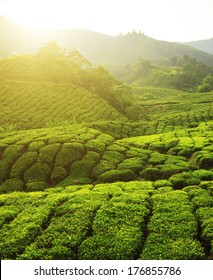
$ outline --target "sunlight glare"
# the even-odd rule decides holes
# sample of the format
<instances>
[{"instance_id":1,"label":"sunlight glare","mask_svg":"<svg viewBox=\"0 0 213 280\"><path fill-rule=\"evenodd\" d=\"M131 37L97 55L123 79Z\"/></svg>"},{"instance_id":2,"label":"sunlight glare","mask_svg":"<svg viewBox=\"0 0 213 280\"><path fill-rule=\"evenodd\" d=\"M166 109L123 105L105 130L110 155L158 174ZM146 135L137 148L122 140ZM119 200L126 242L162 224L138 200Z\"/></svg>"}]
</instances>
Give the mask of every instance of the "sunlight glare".
<instances>
[{"instance_id":1,"label":"sunlight glare","mask_svg":"<svg viewBox=\"0 0 213 280\"><path fill-rule=\"evenodd\" d=\"M0 14L6 16L28 28L59 29L86 29L110 35L115 36L121 33L126 33L134 30L143 32L152 38L173 41L185 41L194 40L197 38L208 38L212 37L212 14L213 4L212 0L141 0L47 0L0 0Z\"/></svg>"},{"instance_id":2,"label":"sunlight glare","mask_svg":"<svg viewBox=\"0 0 213 280\"><path fill-rule=\"evenodd\" d=\"M8 0L3 7L4 14L16 21L29 28L42 28L47 29L62 28L68 24L72 23L74 26L78 21L79 15L78 11L80 8L77 1L70 1L62 0L58 1L50 0L40 0L34 1L24 0L16 1L12 0Z\"/></svg>"}]
</instances>

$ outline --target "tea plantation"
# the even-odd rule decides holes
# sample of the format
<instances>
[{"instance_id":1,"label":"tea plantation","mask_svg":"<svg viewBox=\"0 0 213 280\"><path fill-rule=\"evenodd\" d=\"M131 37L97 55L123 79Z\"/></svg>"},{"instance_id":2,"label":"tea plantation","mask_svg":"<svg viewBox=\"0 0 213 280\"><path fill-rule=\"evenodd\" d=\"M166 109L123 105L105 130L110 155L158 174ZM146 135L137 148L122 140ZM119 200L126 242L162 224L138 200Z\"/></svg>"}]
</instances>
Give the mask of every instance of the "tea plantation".
<instances>
[{"instance_id":1,"label":"tea plantation","mask_svg":"<svg viewBox=\"0 0 213 280\"><path fill-rule=\"evenodd\" d=\"M87 122L99 120L121 120L125 121L126 118L119 113L104 100L88 90L72 84L65 84L59 85L51 83L40 83L21 81L6 81L0 82L1 101L0 108L0 127L5 128L9 128L11 125L18 129L40 128L46 126L66 124L71 124L76 121L80 122L85 121Z\"/></svg>"},{"instance_id":2,"label":"tea plantation","mask_svg":"<svg viewBox=\"0 0 213 280\"><path fill-rule=\"evenodd\" d=\"M58 82L38 80L37 68L26 71L26 59L21 73L22 63L15 71L10 59L0 62L0 72L4 73L0 82L0 259L81 259L131 259L154 260L158 259L187 260L213 259L213 92L203 93L191 93L175 90L147 87L132 87L131 98L135 101L118 111L111 101L95 91L73 82Z\"/></svg>"},{"instance_id":3,"label":"tea plantation","mask_svg":"<svg viewBox=\"0 0 213 280\"><path fill-rule=\"evenodd\" d=\"M1 207L1 228L0 232L1 240L0 251L1 259L192 259L203 259L212 258L213 248L212 222L213 216L212 209L213 205L212 188L210 183L199 186L192 186L179 190L172 189L168 182L132 181L126 183L122 182L116 183L78 186L58 187L40 192L16 192L1 195L0 199Z\"/></svg>"}]
</instances>

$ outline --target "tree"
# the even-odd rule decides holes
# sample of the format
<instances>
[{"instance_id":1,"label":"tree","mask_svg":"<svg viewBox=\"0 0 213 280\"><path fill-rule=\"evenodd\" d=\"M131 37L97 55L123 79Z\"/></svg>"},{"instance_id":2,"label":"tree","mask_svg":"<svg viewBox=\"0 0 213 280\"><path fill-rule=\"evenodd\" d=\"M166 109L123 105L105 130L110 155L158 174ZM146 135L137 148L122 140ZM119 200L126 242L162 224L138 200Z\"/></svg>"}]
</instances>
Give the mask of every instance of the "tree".
<instances>
[{"instance_id":1,"label":"tree","mask_svg":"<svg viewBox=\"0 0 213 280\"><path fill-rule=\"evenodd\" d=\"M202 81L206 75L210 72L211 72L211 69L201 62L192 57L187 56L189 55L184 55L183 58L177 60L176 64L180 67L181 67L180 71L175 75L173 76L172 83L176 88L184 90L194 90Z\"/></svg>"},{"instance_id":2,"label":"tree","mask_svg":"<svg viewBox=\"0 0 213 280\"><path fill-rule=\"evenodd\" d=\"M213 90L213 75L209 75L205 76L203 80L201 85L198 87L198 91L201 92L207 92Z\"/></svg>"},{"instance_id":3,"label":"tree","mask_svg":"<svg viewBox=\"0 0 213 280\"><path fill-rule=\"evenodd\" d=\"M55 42L51 41L41 48L36 55L37 61L39 67L40 79L43 79L45 81L49 81L59 83L63 83L72 82L72 83L85 88L95 93L104 99L112 106L122 113L124 113L127 105L128 107L129 98L127 98L128 94L131 92L130 87L124 85L116 80L104 67L100 66L96 68L81 55L77 50L73 49L65 49L60 46Z\"/></svg>"},{"instance_id":4,"label":"tree","mask_svg":"<svg viewBox=\"0 0 213 280\"><path fill-rule=\"evenodd\" d=\"M46 79L55 82L71 82L76 83L80 85L84 85L83 76L84 69L92 65L76 50L74 49L66 49L61 47L54 41L50 41L38 51L37 55L36 55L38 63L42 76Z\"/></svg>"},{"instance_id":5,"label":"tree","mask_svg":"<svg viewBox=\"0 0 213 280\"><path fill-rule=\"evenodd\" d=\"M138 63L135 65L134 65L132 70L134 74L135 78L139 78L140 77L148 74L153 67L151 63L149 62L151 61L145 60L142 58L140 58Z\"/></svg>"}]
</instances>

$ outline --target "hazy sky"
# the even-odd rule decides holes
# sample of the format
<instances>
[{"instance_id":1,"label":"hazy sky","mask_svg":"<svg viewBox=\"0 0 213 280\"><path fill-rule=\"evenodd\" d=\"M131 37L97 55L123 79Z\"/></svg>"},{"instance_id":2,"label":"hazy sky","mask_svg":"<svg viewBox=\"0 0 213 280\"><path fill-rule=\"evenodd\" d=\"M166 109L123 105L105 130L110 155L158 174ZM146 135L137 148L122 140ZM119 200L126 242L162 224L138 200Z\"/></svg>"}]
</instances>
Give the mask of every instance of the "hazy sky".
<instances>
[{"instance_id":1,"label":"hazy sky","mask_svg":"<svg viewBox=\"0 0 213 280\"><path fill-rule=\"evenodd\" d=\"M70 28L87 29L111 35L115 35L128 32L134 30L143 32L147 35L156 39L172 41L187 41L213 38L213 0L0 0L0 14L5 15L19 22L28 27L61 28Z\"/></svg>"}]
</instances>

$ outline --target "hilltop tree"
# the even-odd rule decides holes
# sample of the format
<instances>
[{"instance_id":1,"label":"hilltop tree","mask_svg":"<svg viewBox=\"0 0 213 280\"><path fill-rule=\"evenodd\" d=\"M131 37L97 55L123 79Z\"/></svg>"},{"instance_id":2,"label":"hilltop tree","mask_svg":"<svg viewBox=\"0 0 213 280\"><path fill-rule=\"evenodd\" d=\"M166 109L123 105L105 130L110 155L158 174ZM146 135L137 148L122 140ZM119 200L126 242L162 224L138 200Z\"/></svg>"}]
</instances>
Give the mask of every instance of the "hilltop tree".
<instances>
[{"instance_id":1,"label":"hilltop tree","mask_svg":"<svg viewBox=\"0 0 213 280\"><path fill-rule=\"evenodd\" d=\"M137 63L130 66L127 65L127 69L126 69L128 73L126 73L126 82L130 83L136 80L141 78L142 77L147 75L152 72L152 70L156 67L154 66L153 66L149 60L145 60L142 58L140 58Z\"/></svg>"},{"instance_id":2,"label":"hilltop tree","mask_svg":"<svg viewBox=\"0 0 213 280\"><path fill-rule=\"evenodd\" d=\"M136 79L140 77L141 76L147 75L151 70L152 68L153 70L153 66L150 61L146 60L145 60L142 58L140 58L137 64L134 65L132 69L133 74Z\"/></svg>"},{"instance_id":3,"label":"hilltop tree","mask_svg":"<svg viewBox=\"0 0 213 280\"><path fill-rule=\"evenodd\" d=\"M42 75L44 75L45 79L48 79L55 82L69 82L69 81L83 85L83 69L87 67L91 66L91 63L86 60L77 50L73 49L65 49L58 45L55 41L49 42L38 51L36 56L38 61L38 65L40 66Z\"/></svg>"},{"instance_id":4,"label":"hilltop tree","mask_svg":"<svg viewBox=\"0 0 213 280\"><path fill-rule=\"evenodd\" d=\"M40 71L41 78L48 81L60 83L72 82L72 83L83 87L95 93L100 96L104 99L115 108L121 112L125 112L125 108L128 102L127 99L127 93L125 92L131 93L129 87L120 84L123 84L117 81L103 66L93 67L91 63L87 60L75 49L67 49L63 48L53 41L49 42L38 51L36 55Z\"/></svg>"},{"instance_id":5,"label":"hilltop tree","mask_svg":"<svg viewBox=\"0 0 213 280\"><path fill-rule=\"evenodd\" d=\"M37 57L42 60L43 60L48 63L54 60L57 60L61 62L68 62L73 66L82 68L91 66L91 63L87 60L75 49L71 49L63 48L60 46L54 41L50 41L40 49L37 53Z\"/></svg>"}]
</instances>

